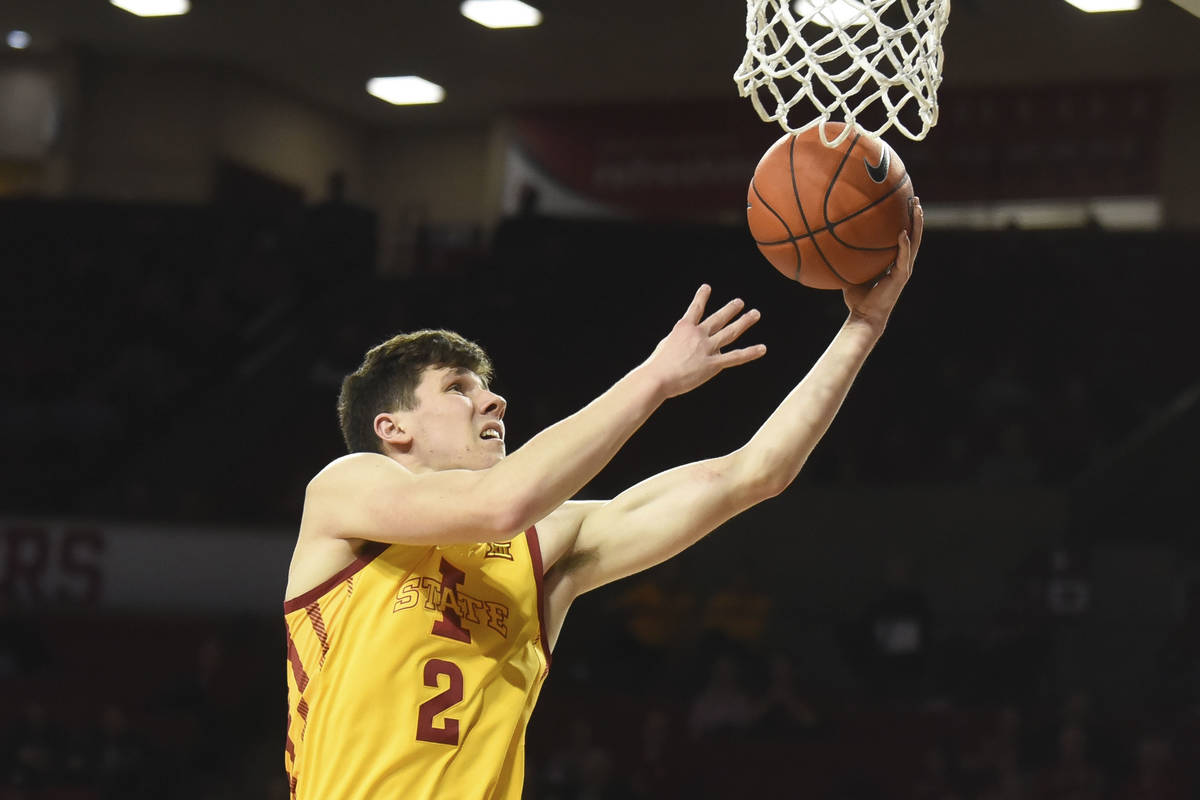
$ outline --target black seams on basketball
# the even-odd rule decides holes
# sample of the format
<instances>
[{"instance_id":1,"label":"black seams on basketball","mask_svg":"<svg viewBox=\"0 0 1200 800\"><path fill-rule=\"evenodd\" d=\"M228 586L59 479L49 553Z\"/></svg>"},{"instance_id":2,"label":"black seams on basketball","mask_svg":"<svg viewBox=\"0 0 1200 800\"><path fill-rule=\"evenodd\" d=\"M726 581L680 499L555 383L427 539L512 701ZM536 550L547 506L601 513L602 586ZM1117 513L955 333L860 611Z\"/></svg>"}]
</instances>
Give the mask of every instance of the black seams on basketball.
<instances>
[{"instance_id":1,"label":"black seams on basketball","mask_svg":"<svg viewBox=\"0 0 1200 800\"><path fill-rule=\"evenodd\" d=\"M912 183L897 152L881 140L855 130L836 148L823 144L816 126L799 134L785 134L766 151L755 170L747 196L747 217L752 237L767 260L785 276L815 289L835 289L872 283L892 266L898 251L897 239L902 229L911 232L910 200L913 196ZM842 123L827 123L827 135L834 139L843 128Z\"/></svg>"}]
</instances>

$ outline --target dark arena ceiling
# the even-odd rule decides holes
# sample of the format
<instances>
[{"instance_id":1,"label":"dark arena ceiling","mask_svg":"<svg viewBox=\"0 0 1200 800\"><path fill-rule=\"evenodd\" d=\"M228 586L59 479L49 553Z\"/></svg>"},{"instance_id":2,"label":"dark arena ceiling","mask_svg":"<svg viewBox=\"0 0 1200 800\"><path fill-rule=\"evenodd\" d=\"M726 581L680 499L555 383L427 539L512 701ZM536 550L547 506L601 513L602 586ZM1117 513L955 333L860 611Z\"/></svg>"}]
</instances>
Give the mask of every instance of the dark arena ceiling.
<instances>
[{"instance_id":1,"label":"dark arena ceiling","mask_svg":"<svg viewBox=\"0 0 1200 800\"><path fill-rule=\"evenodd\" d=\"M736 0L610 0L590 4L576 0L532 0L544 15L543 25L531 29L489 30L461 16L458 2L441 0L193 0L191 13L174 18L141 19L99 0L6 0L0 12L0 27L30 32L33 52L59 51L190 60L261 79L336 113L375 127L397 128L480 122L512 108L550 105L585 105L611 102L737 98L732 76L745 49L745 4ZM1061 0L954 0L944 43L944 86L1029 85L1151 78L1169 80L1200 77L1200 20L1183 7L1197 0L1146 0L1138 11L1089 15ZM416 74L444 86L448 97L438 106L393 107L368 95L363 87L370 76Z\"/></svg>"}]
</instances>

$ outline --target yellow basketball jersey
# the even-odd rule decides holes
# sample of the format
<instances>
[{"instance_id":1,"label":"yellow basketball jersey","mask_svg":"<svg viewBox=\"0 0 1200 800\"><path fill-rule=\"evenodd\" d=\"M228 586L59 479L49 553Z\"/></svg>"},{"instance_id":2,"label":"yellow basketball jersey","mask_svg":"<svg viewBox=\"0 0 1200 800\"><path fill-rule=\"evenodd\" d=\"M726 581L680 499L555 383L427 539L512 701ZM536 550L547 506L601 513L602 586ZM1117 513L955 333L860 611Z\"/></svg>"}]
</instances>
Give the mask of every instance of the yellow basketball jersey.
<instances>
[{"instance_id":1,"label":"yellow basketball jersey","mask_svg":"<svg viewBox=\"0 0 1200 800\"><path fill-rule=\"evenodd\" d=\"M295 800L354 800L366 798L520 800L523 782L525 729L550 662L544 634L541 553L534 527L507 542L448 546L373 545L348 567L316 588L286 603L288 715L285 764Z\"/></svg>"}]
</instances>

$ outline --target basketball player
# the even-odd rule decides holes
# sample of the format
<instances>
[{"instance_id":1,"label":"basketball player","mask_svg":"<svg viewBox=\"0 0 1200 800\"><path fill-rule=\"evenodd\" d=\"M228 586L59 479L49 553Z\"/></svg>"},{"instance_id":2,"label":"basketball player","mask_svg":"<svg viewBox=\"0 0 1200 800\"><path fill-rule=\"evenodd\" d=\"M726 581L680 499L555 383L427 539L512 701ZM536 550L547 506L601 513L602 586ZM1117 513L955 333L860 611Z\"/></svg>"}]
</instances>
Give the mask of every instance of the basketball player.
<instances>
[{"instance_id":1,"label":"basketball player","mask_svg":"<svg viewBox=\"0 0 1200 800\"><path fill-rule=\"evenodd\" d=\"M479 800L522 796L525 729L569 607L580 594L663 561L746 509L779 493L791 483L835 415L909 278L922 233L922 211L915 204L913 239L901 233L896 266L874 286L844 290L849 315L820 359L743 447L727 455L667 470L606 501L570 501L667 398L686 393L723 370L762 357L763 345L727 350L759 317L736 299L705 318L709 287L701 286L684 315L645 361L584 408L540 433L507 457L504 439L505 400L488 389L491 366L481 348L448 331L423 331L395 337L372 349L343 384L338 413L350 454L331 462L309 482L286 592L288 716L285 761L293 797L303 800L352 800L378 798Z\"/></svg>"}]
</instances>

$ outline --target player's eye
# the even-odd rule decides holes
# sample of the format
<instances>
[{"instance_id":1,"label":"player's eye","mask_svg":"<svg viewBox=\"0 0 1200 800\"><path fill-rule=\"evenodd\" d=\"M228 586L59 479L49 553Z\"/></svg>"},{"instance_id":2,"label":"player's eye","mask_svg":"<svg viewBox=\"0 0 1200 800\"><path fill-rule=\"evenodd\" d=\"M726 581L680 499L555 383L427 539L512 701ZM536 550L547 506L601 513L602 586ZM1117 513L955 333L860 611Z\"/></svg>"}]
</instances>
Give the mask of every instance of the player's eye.
<instances>
[{"instance_id":1,"label":"player's eye","mask_svg":"<svg viewBox=\"0 0 1200 800\"><path fill-rule=\"evenodd\" d=\"M462 384L456 382L451 384L447 387L447 391L454 391L462 393L463 391Z\"/></svg>"}]
</instances>

